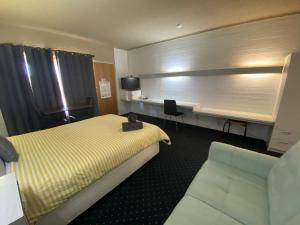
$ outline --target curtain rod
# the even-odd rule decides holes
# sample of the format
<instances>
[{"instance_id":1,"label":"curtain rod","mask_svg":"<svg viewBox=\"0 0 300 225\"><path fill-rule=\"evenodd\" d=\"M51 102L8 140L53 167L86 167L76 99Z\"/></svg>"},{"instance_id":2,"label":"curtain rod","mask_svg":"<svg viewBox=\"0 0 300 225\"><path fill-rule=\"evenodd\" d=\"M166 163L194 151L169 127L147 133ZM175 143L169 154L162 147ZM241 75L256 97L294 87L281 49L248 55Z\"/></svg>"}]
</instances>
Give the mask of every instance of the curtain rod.
<instances>
[{"instance_id":1,"label":"curtain rod","mask_svg":"<svg viewBox=\"0 0 300 225\"><path fill-rule=\"evenodd\" d=\"M0 45L11 45L13 46L28 47L40 49L44 49L53 51L57 51L69 53L74 54L80 54L94 57L96 56L88 53L75 52L63 50L48 48L44 47L40 47L25 45L20 44L6 43L0 43Z\"/></svg>"},{"instance_id":2,"label":"curtain rod","mask_svg":"<svg viewBox=\"0 0 300 225\"><path fill-rule=\"evenodd\" d=\"M57 52L57 51L60 52L67 53L76 54L80 54L89 56L96 57L94 55L87 53L74 52L62 50L55 49L51 49L52 51Z\"/></svg>"}]
</instances>

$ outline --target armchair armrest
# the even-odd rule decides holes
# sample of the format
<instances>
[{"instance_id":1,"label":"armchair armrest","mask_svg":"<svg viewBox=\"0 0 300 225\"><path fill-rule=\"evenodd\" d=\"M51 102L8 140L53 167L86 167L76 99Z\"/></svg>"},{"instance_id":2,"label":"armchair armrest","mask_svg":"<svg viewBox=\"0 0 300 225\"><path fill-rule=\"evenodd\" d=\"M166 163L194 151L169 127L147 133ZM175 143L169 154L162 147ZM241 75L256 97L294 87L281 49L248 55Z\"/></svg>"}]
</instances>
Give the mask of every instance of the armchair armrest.
<instances>
[{"instance_id":1,"label":"armchair armrest","mask_svg":"<svg viewBox=\"0 0 300 225\"><path fill-rule=\"evenodd\" d=\"M278 159L278 158L241 148L230 145L217 142L213 142L210 147L208 159L212 160L217 161L239 169L253 174L264 178L268 178L267 177L271 169Z\"/></svg>"}]
</instances>

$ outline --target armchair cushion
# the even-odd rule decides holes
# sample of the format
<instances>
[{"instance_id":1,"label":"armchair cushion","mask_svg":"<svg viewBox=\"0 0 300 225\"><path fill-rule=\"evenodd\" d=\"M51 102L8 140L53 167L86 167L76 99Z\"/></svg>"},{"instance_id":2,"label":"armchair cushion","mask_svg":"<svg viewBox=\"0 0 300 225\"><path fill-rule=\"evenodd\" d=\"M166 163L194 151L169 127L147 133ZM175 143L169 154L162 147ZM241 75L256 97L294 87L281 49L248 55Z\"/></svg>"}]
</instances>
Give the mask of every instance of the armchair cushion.
<instances>
[{"instance_id":1,"label":"armchair cushion","mask_svg":"<svg viewBox=\"0 0 300 225\"><path fill-rule=\"evenodd\" d=\"M226 164L230 166L255 175L259 176L263 178L267 178L270 171L273 166L278 160L278 158L258 153L241 148L217 142L212 142L209 153L209 159Z\"/></svg>"},{"instance_id":2,"label":"armchair cushion","mask_svg":"<svg viewBox=\"0 0 300 225\"><path fill-rule=\"evenodd\" d=\"M242 224L230 217L217 210L202 202L194 198L189 196L184 196L181 200L176 207L164 225L242 225Z\"/></svg>"},{"instance_id":3,"label":"armchair cushion","mask_svg":"<svg viewBox=\"0 0 300 225\"><path fill-rule=\"evenodd\" d=\"M291 225L300 224L300 161L300 142L297 143L283 155L271 170L268 179L269 200L270 210L270 217L271 225Z\"/></svg>"},{"instance_id":4,"label":"armchair cushion","mask_svg":"<svg viewBox=\"0 0 300 225\"><path fill-rule=\"evenodd\" d=\"M207 160L192 182L186 193L186 195L190 196L203 202L236 220L243 224L265 225L269 224L268 202L267 187L266 180L260 177L216 161Z\"/></svg>"},{"instance_id":5,"label":"armchair cushion","mask_svg":"<svg viewBox=\"0 0 300 225\"><path fill-rule=\"evenodd\" d=\"M300 142L294 146L280 159L225 144L214 142L211 146L208 159L197 174L188 189L184 197L178 204L165 224L168 225L194 225L198 224L209 225L230 224L235 225L239 224L248 225L298 225L300 218L300 198L298 197L300 188Z\"/></svg>"}]
</instances>

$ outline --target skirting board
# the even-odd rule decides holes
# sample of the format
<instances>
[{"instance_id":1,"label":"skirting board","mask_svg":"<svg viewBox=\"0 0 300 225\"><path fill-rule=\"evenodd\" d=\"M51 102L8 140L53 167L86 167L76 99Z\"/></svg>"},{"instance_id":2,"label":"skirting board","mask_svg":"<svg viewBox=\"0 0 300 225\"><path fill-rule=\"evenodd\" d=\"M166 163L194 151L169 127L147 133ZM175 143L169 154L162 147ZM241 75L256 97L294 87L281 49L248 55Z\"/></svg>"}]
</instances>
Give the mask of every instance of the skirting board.
<instances>
[{"instance_id":1,"label":"skirting board","mask_svg":"<svg viewBox=\"0 0 300 225\"><path fill-rule=\"evenodd\" d=\"M268 148L268 151L274 152L282 154L286 153L284 152L286 151L282 151L277 149L272 148Z\"/></svg>"},{"instance_id":2,"label":"skirting board","mask_svg":"<svg viewBox=\"0 0 300 225\"><path fill-rule=\"evenodd\" d=\"M85 211L100 199L108 193L128 177L141 167L152 158L159 153L159 142L153 144L145 149L110 172L101 178L82 190L64 203L60 206L44 216L38 220L37 225L65 225L69 223Z\"/></svg>"}]
</instances>

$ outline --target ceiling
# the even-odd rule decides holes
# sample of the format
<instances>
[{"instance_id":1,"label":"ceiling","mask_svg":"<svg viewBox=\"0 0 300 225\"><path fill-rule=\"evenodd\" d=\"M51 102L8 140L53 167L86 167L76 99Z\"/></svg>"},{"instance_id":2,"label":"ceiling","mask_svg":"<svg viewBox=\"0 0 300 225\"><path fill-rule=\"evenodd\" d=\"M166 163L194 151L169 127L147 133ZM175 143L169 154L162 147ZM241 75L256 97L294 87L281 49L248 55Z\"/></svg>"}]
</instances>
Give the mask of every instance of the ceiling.
<instances>
[{"instance_id":1,"label":"ceiling","mask_svg":"<svg viewBox=\"0 0 300 225\"><path fill-rule=\"evenodd\" d=\"M61 34L69 34L104 42L123 49L130 49L186 35L256 20L300 12L300 0L0 0L0 21L16 25L30 26L32 29L43 30L47 29L48 32L58 32ZM178 23L183 25L182 29L175 28Z\"/></svg>"}]
</instances>

